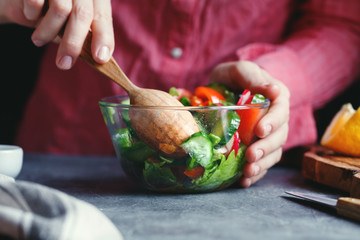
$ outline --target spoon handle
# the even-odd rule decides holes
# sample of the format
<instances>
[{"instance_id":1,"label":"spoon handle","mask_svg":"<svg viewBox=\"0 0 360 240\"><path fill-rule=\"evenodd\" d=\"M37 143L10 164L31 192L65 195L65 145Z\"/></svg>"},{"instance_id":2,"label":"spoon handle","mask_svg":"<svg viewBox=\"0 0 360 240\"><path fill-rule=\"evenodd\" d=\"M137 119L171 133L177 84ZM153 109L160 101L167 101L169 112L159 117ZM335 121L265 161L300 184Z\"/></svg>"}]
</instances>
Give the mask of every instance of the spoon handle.
<instances>
[{"instance_id":1,"label":"spoon handle","mask_svg":"<svg viewBox=\"0 0 360 240\"><path fill-rule=\"evenodd\" d=\"M80 57L83 60L92 67L98 71L102 73L108 77L123 88L127 93L131 92L137 88L128 78L125 74L121 69L113 57L111 57L109 61L103 64L100 64L95 61L92 56L91 47L92 32L89 32L85 40Z\"/></svg>"}]
</instances>

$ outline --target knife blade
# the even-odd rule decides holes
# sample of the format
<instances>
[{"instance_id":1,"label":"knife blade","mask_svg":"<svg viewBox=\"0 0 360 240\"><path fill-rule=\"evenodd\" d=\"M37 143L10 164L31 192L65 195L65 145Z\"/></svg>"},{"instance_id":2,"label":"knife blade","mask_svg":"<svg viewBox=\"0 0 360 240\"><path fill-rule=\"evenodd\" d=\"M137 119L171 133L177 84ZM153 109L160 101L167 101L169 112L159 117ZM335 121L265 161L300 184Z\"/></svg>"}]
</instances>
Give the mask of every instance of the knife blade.
<instances>
[{"instance_id":1,"label":"knife blade","mask_svg":"<svg viewBox=\"0 0 360 240\"><path fill-rule=\"evenodd\" d=\"M311 194L302 193L298 192L286 191L284 192L288 194L305 200L322 204L329 207L335 208L338 215L355 220L360 222L360 199L348 197L341 197L337 199L330 198L322 196Z\"/></svg>"}]
</instances>

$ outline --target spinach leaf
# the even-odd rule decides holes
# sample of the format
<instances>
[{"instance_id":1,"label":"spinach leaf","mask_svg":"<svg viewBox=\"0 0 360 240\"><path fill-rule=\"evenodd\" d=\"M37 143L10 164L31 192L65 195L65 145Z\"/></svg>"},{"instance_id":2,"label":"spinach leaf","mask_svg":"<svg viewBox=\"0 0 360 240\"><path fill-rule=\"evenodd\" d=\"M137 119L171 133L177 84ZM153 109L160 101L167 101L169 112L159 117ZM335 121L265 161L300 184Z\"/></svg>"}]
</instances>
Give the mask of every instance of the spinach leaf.
<instances>
[{"instance_id":1,"label":"spinach leaf","mask_svg":"<svg viewBox=\"0 0 360 240\"><path fill-rule=\"evenodd\" d=\"M145 182L149 187L154 189L165 188L176 186L177 182L176 178L172 172L170 168L164 167L161 166L165 163L163 162L159 163L155 163L147 161L145 161L145 165L143 170L143 174Z\"/></svg>"},{"instance_id":2,"label":"spinach leaf","mask_svg":"<svg viewBox=\"0 0 360 240\"><path fill-rule=\"evenodd\" d=\"M234 150L229 154L227 158L223 157L220 163L216 169L211 172L206 170L205 171L203 176L195 181L195 189L202 190L208 190L215 189L228 182L242 173L242 170L246 161L244 157L245 152L247 147L245 145L241 144L237 155L235 157L235 152Z\"/></svg>"}]
</instances>

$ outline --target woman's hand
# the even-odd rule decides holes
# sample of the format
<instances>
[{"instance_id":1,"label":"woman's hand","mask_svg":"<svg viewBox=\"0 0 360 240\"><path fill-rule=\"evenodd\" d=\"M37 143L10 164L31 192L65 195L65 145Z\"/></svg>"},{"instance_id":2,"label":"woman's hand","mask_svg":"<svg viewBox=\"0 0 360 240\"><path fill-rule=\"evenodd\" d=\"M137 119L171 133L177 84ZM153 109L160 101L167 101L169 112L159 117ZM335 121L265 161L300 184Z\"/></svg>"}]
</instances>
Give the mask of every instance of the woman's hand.
<instances>
[{"instance_id":1,"label":"woman's hand","mask_svg":"<svg viewBox=\"0 0 360 240\"><path fill-rule=\"evenodd\" d=\"M268 169L278 162L279 162L282 154L282 147L286 140L288 132L289 110L289 101L290 95L286 86L281 82L275 79L253 62L243 61L220 64L215 68L211 76L211 81L223 83L234 89L248 89L252 92L262 94L270 100L271 104L268 112L258 123L255 129L255 133L260 139L249 146L245 155L247 162L244 168L244 175L240 180L240 184L244 187L248 187L263 177L266 173Z\"/></svg>"},{"instance_id":2,"label":"woman's hand","mask_svg":"<svg viewBox=\"0 0 360 240\"><path fill-rule=\"evenodd\" d=\"M101 64L107 62L110 58L114 49L114 37L112 21L111 0L53 0L49 1L41 0L0 0L0 23L16 23L21 25L36 28L31 37L36 46L42 46L57 39L60 31L64 30L63 36L60 42L56 59L56 63L59 68L65 70L71 68L80 54L85 39L90 29L92 30L92 53L94 60Z\"/></svg>"}]
</instances>

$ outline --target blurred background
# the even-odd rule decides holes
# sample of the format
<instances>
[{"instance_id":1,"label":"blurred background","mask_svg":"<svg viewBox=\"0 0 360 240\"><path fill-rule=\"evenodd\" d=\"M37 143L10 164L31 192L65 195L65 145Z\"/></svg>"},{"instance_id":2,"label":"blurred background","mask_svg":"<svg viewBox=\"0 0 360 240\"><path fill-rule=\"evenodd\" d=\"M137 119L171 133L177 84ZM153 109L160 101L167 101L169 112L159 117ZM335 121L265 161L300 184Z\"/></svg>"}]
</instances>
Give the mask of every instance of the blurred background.
<instances>
[{"instance_id":1,"label":"blurred background","mask_svg":"<svg viewBox=\"0 0 360 240\"><path fill-rule=\"evenodd\" d=\"M14 25L0 25L0 49L1 55L0 62L1 78L0 97L0 144L14 144L15 137L17 128L21 120L24 109L27 101L36 84L39 63L44 49L34 46L31 40L32 29L27 28ZM360 107L360 78L357 83L348 89L338 97L329 103L322 109L315 112L315 116L317 120L319 138L321 137L326 127L329 123L334 115L344 103L351 102L355 108Z\"/></svg>"},{"instance_id":2,"label":"blurred background","mask_svg":"<svg viewBox=\"0 0 360 240\"><path fill-rule=\"evenodd\" d=\"M18 124L21 119L24 107L36 83L39 62L44 48L39 48L33 45L31 41L31 37L32 29L27 28L14 25L7 24L5 25L0 25L0 51L1 55L0 62L0 69L1 73L0 77L1 81L0 93L0 144L13 144Z\"/></svg>"}]
</instances>

